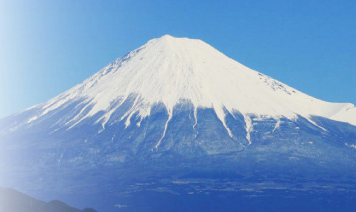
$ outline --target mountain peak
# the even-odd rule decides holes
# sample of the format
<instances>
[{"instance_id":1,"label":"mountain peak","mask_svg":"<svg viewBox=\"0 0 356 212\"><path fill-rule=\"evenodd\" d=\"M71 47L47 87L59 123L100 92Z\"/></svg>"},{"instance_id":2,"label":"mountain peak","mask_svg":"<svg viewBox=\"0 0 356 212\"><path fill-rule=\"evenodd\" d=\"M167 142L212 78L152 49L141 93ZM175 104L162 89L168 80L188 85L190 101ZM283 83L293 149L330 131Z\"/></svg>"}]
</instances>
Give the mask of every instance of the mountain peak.
<instances>
[{"instance_id":1,"label":"mountain peak","mask_svg":"<svg viewBox=\"0 0 356 212\"><path fill-rule=\"evenodd\" d=\"M174 37L168 34L166 34L164 35L157 39L177 39L177 37Z\"/></svg>"},{"instance_id":2,"label":"mountain peak","mask_svg":"<svg viewBox=\"0 0 356 212\"><path fill-rule=\"evenodd\" d=\"M204 42L198 39L192 39L184 37L174 37L170 35L167 34L163 36L162 37L153 39L147 42L143 47L148 48L148 47L154 50L167 53L168 51L175 52L175 54L186 54L189 52L203 48L209 48L213 49L211 46Z\"/></svg>"},{"instance_id":3,"label":"mountain peak","mask_svg":"<svg viewBox=\"0 0 356 212\"><path fill-rule=\"evenodd\" d=\"M153 40L163 41L174 42L178 42L184 40L195 41L199 39L193 39L185 37L175 37L171 35L167 34L164 35L158 38L152 39Z\"/></svg>"}]
</instances>

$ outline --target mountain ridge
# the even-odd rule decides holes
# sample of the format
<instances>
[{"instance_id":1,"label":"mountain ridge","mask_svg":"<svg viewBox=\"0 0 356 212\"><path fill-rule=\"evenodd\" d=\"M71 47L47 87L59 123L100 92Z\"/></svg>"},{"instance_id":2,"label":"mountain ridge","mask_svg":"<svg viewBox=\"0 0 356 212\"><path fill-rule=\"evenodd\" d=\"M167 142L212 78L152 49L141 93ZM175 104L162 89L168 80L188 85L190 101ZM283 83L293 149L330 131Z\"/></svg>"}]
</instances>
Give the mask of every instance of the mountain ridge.
<instances>
[{"instance_id":1,"label":"mountain ridge","mask_svg":"<svg viewBox=\"0 0 356 212\"><path fill-rule=\"evenodd\" d=\"M49 202L45 202L40 200L38 200L23 193L13 189L0 187L0 212L25 212L23 211L30 212L59 212L57 211L64 212L98 212L95 210L90 208L86 208L82 210L72 207L62 202L57 200L53 200Z\"/></svg>"}]
</instances>

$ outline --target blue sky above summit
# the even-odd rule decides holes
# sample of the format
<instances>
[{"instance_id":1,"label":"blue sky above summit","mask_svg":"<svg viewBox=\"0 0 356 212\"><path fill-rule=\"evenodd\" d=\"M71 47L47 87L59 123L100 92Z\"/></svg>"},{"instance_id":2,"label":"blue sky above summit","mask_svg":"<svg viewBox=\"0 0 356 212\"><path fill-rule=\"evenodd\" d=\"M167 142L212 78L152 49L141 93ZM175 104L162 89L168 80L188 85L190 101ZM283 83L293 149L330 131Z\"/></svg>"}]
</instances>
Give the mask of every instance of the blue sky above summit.
<instances>
[{"instance_id":1,"label":"blue sky above summit","mask_svg":"<svg viewBox=\"0 0 356 212\"><path fill-rule=\"evenodd\" d=\"M13 0L1 0L0 8L0 118L47 100L81 82L115 59L140 46L149 40L167 34L179 37L199 38L238 62L281 81L314 97L328 101L356 103L356 59L356 26L355 1L261 1L129 1L59 1L55 2L41 1L34 2Z\"/></svg>"}]
</instances>

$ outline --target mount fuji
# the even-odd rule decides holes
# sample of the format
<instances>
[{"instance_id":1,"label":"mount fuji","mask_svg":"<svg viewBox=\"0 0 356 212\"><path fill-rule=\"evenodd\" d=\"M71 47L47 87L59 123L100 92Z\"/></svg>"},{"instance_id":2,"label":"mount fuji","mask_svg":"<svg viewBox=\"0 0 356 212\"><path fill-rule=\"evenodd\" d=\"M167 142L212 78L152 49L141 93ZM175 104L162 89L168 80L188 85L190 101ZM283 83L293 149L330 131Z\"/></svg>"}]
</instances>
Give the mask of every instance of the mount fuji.
<instances>
[{"instance_id":1,"label":"mount fuji","mask_svg":"<svg viewBox=\"0 0 356 212\"><path fill-rule=\"evenodd\" d=\"M350 103L331 103L314 98L261 73L253 70L231 59L201 40L166 36L150 40L144 45L113 62L88 79L56 97L46 102L0 120L0 186L12 187L41 199L60 199L77 207L92 207L101 211L239 211L292 210L315 211L346 210L354 207L356 195L356 107Z\"/></svg>"}]
</instances>

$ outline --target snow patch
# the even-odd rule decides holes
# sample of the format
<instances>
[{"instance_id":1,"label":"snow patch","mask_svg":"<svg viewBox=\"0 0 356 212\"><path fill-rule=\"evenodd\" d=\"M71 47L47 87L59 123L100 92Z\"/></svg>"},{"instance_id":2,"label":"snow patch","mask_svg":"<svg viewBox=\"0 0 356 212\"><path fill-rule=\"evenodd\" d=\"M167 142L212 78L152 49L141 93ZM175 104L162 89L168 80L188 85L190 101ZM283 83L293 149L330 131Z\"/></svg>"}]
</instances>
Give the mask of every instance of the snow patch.
<instances>
[{"instance_id":1,"label":"snow patch","mask_svg":"<svg viewBox=\"0 0 356 212\"><path fill-rule=\"evenodd\" d=\"M198 121L197 116L197 109L195 106L194 111L194 113L195 123L193 124L193 128L194 130L196 126Z\"/></svg>"},{"instance_id":2,"label":"snow patch","mask_svg":"<svg viewBox=\"0 0 356 212\"><path fill-rule=\"evenodd\" d=\"M319 125L315 122L309 117L305 117L309 122L316 126L324 131L328 131L327 130Z\"/></svg>"},{"instance_id":3,"label":"snow patch","mask_svg":"<svg viewBox=\"0 0 356 212\"><path fill-rule=\"evenodd\" d=\"M162 136L155 146L155 149L159 149L158 148L166 134L166 133L168 126L170 120L171 120L173 113L173 111L172 110L168 110L168 118L165 124L164 130Z\"/></svg>"},{"instance_id":4,"label":"snow patch","mask_svg":"<svg viewBox=\"0 0 356 212\"><path fill-rule=\"evenodd\" d=\"M225 119L226 115L222 107L223 106L217 107L214 106L214 110L217 116L222 123L228 133L231 138L233 138L233 135L230 129L226 124L226 123Z\"/></svg>"},{"instance_id":5,"label":"snow patch","mask_svg":"<svg viewBox=\"0 0 356 212\"><path fill-rule=\"evenodd\" d=\"M280 127L280 123L281 123L280 119L276 119L276 123L274 128L272 132L273 132Z\"/></svg>"},{"instance_id":6,"label":"snow patch","mask_svg":"<svg viewBox=\"0 0 356 212\"><path fill-rule=\"evenodd\" d=\"M247 133L246 136L247 141L248 140L250 146L252 143L251 138L251 134L250 134L253 130L253 126L250 116L246 115L244 115L245 124L246 124L245 128Z\"/></svg>"},{"instance_id":7,"label":"snow patch","mask_svg":"<svg viewBox=\"0 0 356 212\"><path fill-rule=\"evenodd\" d=\"M26 122L29 123L30 123L38 119L38 116L35 116L31 118Z\"/></svg>"}]
</instances>

